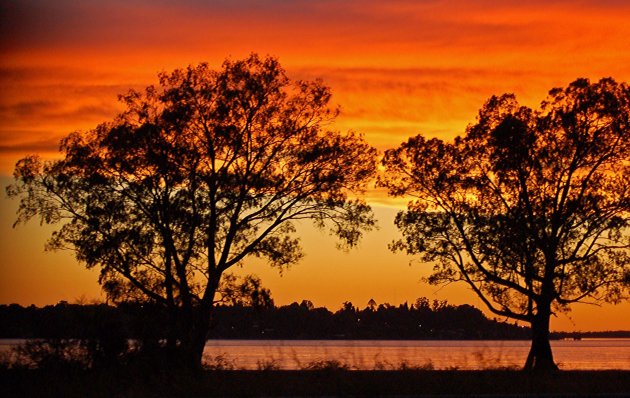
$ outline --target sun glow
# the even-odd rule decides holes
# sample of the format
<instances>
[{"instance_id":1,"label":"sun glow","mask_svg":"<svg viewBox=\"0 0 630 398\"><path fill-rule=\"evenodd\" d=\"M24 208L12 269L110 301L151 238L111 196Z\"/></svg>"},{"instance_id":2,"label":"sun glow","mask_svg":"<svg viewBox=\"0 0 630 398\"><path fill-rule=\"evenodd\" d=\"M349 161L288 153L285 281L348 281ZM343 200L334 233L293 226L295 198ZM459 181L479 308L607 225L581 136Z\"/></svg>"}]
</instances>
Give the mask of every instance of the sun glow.
<instances>
[{"instance_id":1,"label":"sun glow","mask_svg":"<svg viewBox=\"0 0 630 398\"><path fill-rule=\"evenodd\" d=\"M489 96L513 91L522 104L536 108L551 87L564 86L579 76L597 80L608 75L620 81L630 81L630 53L628 49L630 5L619 1L547 2L473 2L393 1L301 2L240 0L227 2L185 1L174 3L140 1L78 2L66 0L51 2L5 2L0 6L2 43L0 49L0 165L3 187L8 183L16 160L35 152L46 158L55 158L60 138L73 131L89 129L115 116L122 108L116 96L157 82L157 73L206 61L217 68L225 58L238 59L252 52L276 56L293 79L321 79L332 88L334 102L342 111L333 128L363 133L370 144L381 151L396 146L417 133L447 139L462 134ZM381 189L368 192L369 201L379 206L380 231L368 235L357 251L346 254L334 250L334 242L316 231L305 232L306 259L280 277L276 271L257 263L242 271L259 273L280 304L303 299L336 308L347 299L362 307L370 298L395 303L413 300L420 295L482 306L466 288L450 286L441 290L419 283L431 267L387 250L387 244L398 236L392 222L396 209L403 208L408 199L389 199ZM5 261L0 266L0 302L53 303L61 299L72 300L82 294L99 297L95 273L83 270L70 255L45 255L41 252L47 231L34 224L11 231L15 204L3 199L1 239ZM561 315L552 326L558 329L630 329L629 305L595 308L577 306L571 318ZM42 261L56 264L42 269Z\"/></svg>"}]
</instances>

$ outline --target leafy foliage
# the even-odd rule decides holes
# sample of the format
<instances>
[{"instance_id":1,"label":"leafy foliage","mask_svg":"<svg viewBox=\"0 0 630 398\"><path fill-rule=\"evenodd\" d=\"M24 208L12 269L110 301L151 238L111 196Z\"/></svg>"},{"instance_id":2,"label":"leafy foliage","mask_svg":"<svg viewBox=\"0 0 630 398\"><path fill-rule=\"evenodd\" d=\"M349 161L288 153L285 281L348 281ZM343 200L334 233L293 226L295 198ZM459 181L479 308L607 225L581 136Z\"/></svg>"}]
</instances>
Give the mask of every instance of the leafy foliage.
<instances>
[{"instance_id":1,"label":"leafy foliage","mask_svg":"<svg viewBox=\"0 0 630 398\"><path fill-rule=\"evenodd\" d=\"M74 249L77 259L89 268L100 268L100 283L113 300L148 299L173 309L184 328L191 329L200 355L210 313L223 273L251 256L265 257L272 265L283 268L299 261L302 255L294 223L309 219L322 228L328 225L346 247L353 246L365 231L375 226L369 206L348 196L361 193L376 170L376 152L356 133L341 134L327 129L339 112L329 107L331 91L319 81L290 81L276 59L251 55L248 59L225 62L221 70L215 71L205 64L159 75L161 84L120 96L127 109L114 120L89 131L72 133L61 142L62 160L44 163L36 156L24 158L15 166L16 183L8 189L9 195L21 198L17 223L38 217L42 223L62 224L48 242L48 249Z\"/></svg>"},{"instance_id":2,"label":"leafy foliage","mask_svg":"<svg viewBox=\"0 0 630 398\"><path fill-rule=\"evenodd\" d=\"M450 143L418 136L387 152L383 160L387 172L380 182L393 195L411 195L416 199L408 204L408 211L397 214L396 223L404 238L392 243L392 249L422 255L423 260L436 264L428 282L443 283L465 280L494 313L532 323L535 329L548 329L552 309L564 311L570 303L582 301L602 301L617 302L627 297L630 269L630 88L607 78L591 84L587 79L579 79L563 89L553 89L538 111L521 106L511 94L491 98L481 109L476 123L468 127L466 134Z\"/></svg>"}]
</instances>

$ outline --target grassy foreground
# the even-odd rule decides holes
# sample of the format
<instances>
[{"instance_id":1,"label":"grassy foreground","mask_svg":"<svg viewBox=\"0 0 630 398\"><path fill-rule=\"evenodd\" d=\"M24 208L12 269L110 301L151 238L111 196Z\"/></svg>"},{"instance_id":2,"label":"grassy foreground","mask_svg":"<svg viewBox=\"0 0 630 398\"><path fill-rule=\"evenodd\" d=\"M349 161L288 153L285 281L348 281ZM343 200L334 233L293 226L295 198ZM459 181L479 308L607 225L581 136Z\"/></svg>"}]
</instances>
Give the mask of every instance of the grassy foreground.
<instances>
[{"instance_id":1,"label":"grassy foreground","mask_svg":"<svg viewBox=\"0 0 630 398\"><path fill-rule=\"evenodd\" d=\"M207 371L196 374L179 374L165 371L155 374L119 370L110 372L80 371L57 372L22 369L0 371L0 396L10 397L205 397L308 396L409 396L438 395L463 396L467 395L566 396L630 396L630 371L563 371L550 375L536 375L510 370L460 371L408 370L388 371L312 370L288 371L277 370L259 371Z\"/></svg>"}]
</instances>

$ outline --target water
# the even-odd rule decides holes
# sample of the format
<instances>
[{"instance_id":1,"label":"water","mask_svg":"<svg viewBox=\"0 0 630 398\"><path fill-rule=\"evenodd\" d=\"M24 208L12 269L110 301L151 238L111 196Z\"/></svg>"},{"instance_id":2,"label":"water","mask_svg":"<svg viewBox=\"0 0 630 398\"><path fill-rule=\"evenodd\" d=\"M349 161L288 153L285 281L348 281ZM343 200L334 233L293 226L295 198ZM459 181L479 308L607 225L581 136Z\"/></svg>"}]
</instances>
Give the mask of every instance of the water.
<instances>
[{"instance_id":1,"label":"water","mask_svg":"<svg viewBox=\"0 0 630 398\"><path fill-rule=\"evenodd\" d=\"M444 340L434 341L350 340L212 340L207 343L204 352L204 357L207 363L215 363L246 369L259 369L271 364L281 369L301 369L317 362L338 361L354 369L399 369L404 366L443 369L455 368L465 370L496 368L520 368L524 365L530 346L530 341L452 341ZM551 341L554 357L562 370L592 370L615 369L630 370L630 339L584 339L579 341L567 340Z\"/></svg>"},{"instance_id":2,"label":"water","mask_svg":"<svg viewBox=\"0 0 630 398\"><path fill-rule=\"evenodd\" d=\"M403 366L442 369L455 368L465 370L496 368L519 368L523 366L529 350L530 341L463 341L441 340L396 341L392 340L209 340L204 351L204 358L207 364L218 364L239 369L257 369L272 366L282 369L298 369L305 368L317 362L338 361L352 369L399 369ZM630 339L584 339L579 341L563 340L551 342L555 360L563 370L603 370L607 369L630 370ZM25 341L21 339L0 339L0 352L7 351L12 347Z\"/></svg>"}]
</instances>

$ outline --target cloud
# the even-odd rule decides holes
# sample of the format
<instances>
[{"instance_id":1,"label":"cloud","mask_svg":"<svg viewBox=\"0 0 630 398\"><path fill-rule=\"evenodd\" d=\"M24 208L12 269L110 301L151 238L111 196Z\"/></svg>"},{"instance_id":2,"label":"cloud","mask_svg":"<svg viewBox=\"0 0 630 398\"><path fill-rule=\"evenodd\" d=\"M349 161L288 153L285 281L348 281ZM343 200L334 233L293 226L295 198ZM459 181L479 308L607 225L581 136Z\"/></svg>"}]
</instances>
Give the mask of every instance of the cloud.
<instances>
[{"instance_id":1,"label":"cloud","mask_svg":"<svg viewBox=\"0 0 630 398\"><path fill-rule=\"evenodd\" d=\"M551 87L564 85L580 76L596 79L610 75L620 80L630 80L630 54L627 49L629 5L618 1L536 1L528 2L456 1L298 0L244 0L122 1L27 0L0 3L0 129L4 146L61 136L76 129L86 129L112 117L120 109L116 99L118 94L156 82L156 72L206 60L216 67L227 57L240 58L252 51L278 56L290 75L299 78L322 78L333 90L333 100L343 108L337 128L362 131L379 149L398 142L407 135L420 133L448 137L461 133L489 95L513 92L527 105L537 106ZM27 130L38 136L17 135Z\"/></svg>"},{"instance_id":2,"label":"cloud","mask_svg":"<svg viewBox=\"0 0 630 398\"><path fill-rule=\"evenodd\" d=\"M468 124L474 122L478 110L491 95L514 92L523 103L530 106L537 106L551 87L549 80L562 81L562 77L551 72L539 73L523 70L494 70L471 68L315 68L296 70L292 73L296 78L309 79L322 78L332 89L334 102L340 105L342 111L337 124L340 129L351 129L365 133L369 141L380 149L399 143L410 135L422 134L444 138L450 138L463 133Z\"/></svg>"},{"instance_id":3,"label":"cloud","mask_svg":"<svg viewBox=\"0 0 630 398\"><path fill-rule=\"evenodd\" d=\"M527 54L530 49L553 49L557 40L568 41L576 45L605 28L607 39L617 40L627 36L628 29L624 27L629 8L620 2L608 2L602 6L593 1L573 2L510 2L428 1L298 1L272 0L263 2L255 0L205 1L112 1L106 2L61 0L53 2L23 0L19 2L3 3L2 46L5 52L53 49L64 52L75 50L90 51L92 57L105 53L121 55L140 54L159 58L160 51L166 60L176 54L184 53L213 58L219 53L219 60L229 54L239 56L244 52L255 51L285 54L295 62L304 62L304 54L310 54L309 59L316 62L322 58L334 63L365 62L406 63L423 58L444 57L430 62L474 62L482 65L484 59L497 63L497 53Z\"/></svg>"},{"instance_id":4,"label":"cloud","mask_svg":"<svg viewBox=\"0 0 630 398\"><path fill-rule=\"evenodd\" d=\"M118 65L108 68L106 64L100 68L95 68L91 65L77 64L76 58L69 58L61 65L51 65L45 62L46 57L34 56L30 59L23 60L14 66L9 59L5 59L5 65L0 64L0 83L2 88L27 85L31 86L42 85L67 84L98 85L123 85L127 83L131 84L139 79L155 79L158 70L153 70L149 73L132 70L121 71Z\"/></svg>"},{"instance_id":5,"label":"cloud","mask_svg":"<svg viewBox=\"0 0 630 398\"><path fill-rule=\"evenodd\" d=\"M108 100L98 98L98 94L103 92L110 94L110 88L101 89L97 88L86 93L80 93L70 98L58 100L41 100L25 101L8 104L0 104L0 119L8 124L21 125L31 125L29 124L41 125L43 121L48 124L64 124L70 121L81 121L104 120L109 119L116 114L119 107L115 106L115 96L107 96ZM63 92L68 88L49 88L48 92L52 93L58 90ZM94 103L82 104L76 97L80 96L82 101Z\"/></svg>"},{"instance_id":6,"label":"cloud","mask_svg":"<svg viewBox=\"0 0 630 398\"><path fill-rule=\"evenodd\" d=\"M7 155L5 154L17 155L21 156L27 154L40 153L44 152L45 153L58 152L60 139L58 138L46 138L48 139L32 140L11 144L0 144L0 154Z\"/></svg>"},{"instance_id":7,"label":"cloud","mask_svg":"<svg viewBox=\"0 0 630 398\"><path fill-rule=\"evenodd\" d=\"M137 84L135 74L101 72L75 66L59 67L50 67L37 63L24 67L5 66L0 69L0 134L3 138L3 144L21 142L30 142L33 138L32 134L58 137L74 130L91 128L102 122L110 119L120 111L121 105L117 100L118 95L126 92L131 88L143 88L146 84Z\"/></svg>"},{"instance_id":8,"label":"cloud","mask_svg":"<svg viewBox=\"0 0 630 398\"><path fill-rule=\"evenodd\" d=\"M19 118L27 116L36 115L42 114L42 111L53 107L57 104L51 100L37 99L39 100L28 101L15 103L10 105L0 105L0 115L10 114L14 116ZM5 117L2 117L3 120L6 120Z\"/></svg>"}]
</instances>

